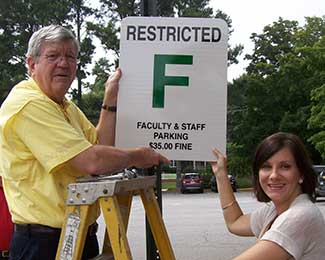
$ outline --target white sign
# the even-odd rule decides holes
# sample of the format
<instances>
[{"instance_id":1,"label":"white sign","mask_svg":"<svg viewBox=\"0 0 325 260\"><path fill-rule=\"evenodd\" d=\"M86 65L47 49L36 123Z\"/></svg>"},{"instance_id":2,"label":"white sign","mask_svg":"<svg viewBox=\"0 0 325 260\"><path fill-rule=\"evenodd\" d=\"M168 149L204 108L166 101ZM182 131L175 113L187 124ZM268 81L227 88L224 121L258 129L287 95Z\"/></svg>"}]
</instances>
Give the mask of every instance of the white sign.
<instances>
[{"instance_id":1,"label":"white sign","mask_svg":"<svg viewBox=\"0 0 325 260\"><path fill-rule=\"evenodd\" d=\"M185 160L208 161L215 159L211 150L216 147L225 153L226 147L227 54L227 46L228 32L227 25L223 20L207 18L170 18L148 17L128 17L122 21L120 43L120 66L122 70L118 100L116 139L116 146L125 148L149 146L161 153L171 160Z\"/></svg>"}]
</instances>

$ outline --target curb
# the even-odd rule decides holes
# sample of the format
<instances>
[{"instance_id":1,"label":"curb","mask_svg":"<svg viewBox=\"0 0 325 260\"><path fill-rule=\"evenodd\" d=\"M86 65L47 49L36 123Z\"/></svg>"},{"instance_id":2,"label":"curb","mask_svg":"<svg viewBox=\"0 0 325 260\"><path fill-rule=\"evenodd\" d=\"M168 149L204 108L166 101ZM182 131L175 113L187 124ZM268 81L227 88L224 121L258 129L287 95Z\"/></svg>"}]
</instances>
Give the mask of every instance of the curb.
<instances>
[{"instance_id":1,"label":"curb","mask_svg":"<svg viewBox=\"0 0 325 260\"><path fill-rule=\"evenodd\" d=\"M249 187L247 188L240 188L236 190L238 191L253 191L254 190L253 187ZM177 193L177 189L169 190L167 187L166 189L162 189L162 192L168 192L168 191L172 192L176 191ZM204 190L211 190L208 188L206 189Z\"/></svg>"}]
</instances>

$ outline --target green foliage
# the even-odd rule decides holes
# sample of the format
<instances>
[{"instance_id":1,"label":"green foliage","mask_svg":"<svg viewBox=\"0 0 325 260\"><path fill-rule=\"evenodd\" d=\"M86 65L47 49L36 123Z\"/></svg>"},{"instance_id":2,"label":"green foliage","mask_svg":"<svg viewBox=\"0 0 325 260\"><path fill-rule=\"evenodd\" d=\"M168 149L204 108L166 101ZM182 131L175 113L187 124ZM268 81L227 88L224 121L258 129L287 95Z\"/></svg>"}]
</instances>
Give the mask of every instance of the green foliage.
<instances>
[{"instance_id":1,"label":"green foliage","mask_svg":"<svg viewBox=\"0 0 325 260\"><path fill-rule=\"evenodd\" d=\"M175 5L176 13L178 17L211 17L213 13L213 9L209 7L208 6L209 0L177 0L179 1L175 1Z\"/></svg>"},{"instance_id":2,"label":"green foliage","mask_svg":"<svg viewBox=\"0 0 325 260\"><path fill-rule=\"evenodd\" d=\"M77 40L79 41L80 45L79 61L77 73L77 81L78 83L77 90L73 90L71 94L80 108L84 107L82 100L82 96L83 88L88 85L84 81L89 74L87 71L87 67L92 61L92 56L96 47L92 43L91 35L86 25L87 19L93 16L96 11L88 6L89 2L86 0L70 0L68 3L70 11L69 12L69 22L75 30L76 32Z\"/></svg>"},{"instance_id":3,"label":"green foliage","mask_svg":"<svg viewBox=\"0 0 325 260\"><path fill-rule=\"evenodd\" d=\"M255 44L254 53L246 56L251 61L247 69L247 73L229 85L228 116L228 134L229 152L234 162L230 162L230 167L234 167L236 161L242 158L252 158L256 145L269 134L279 131L291 132L299 135L305 143L315 163L320 163L320 152L323 151L322 134L323 128L321 122L322 118L320 112L324 105L324 98L320 97L317 89L324 85L325 81L324 69L325 65L325 50L324 45L325 29L324 18L307 18L304 27L299 27L297 22L280 19L271 25L265 27L263 33L259 35L255 34L251 37ZM311 104L311 97L315 99Z\"/></svg>"},{"instance_id":4,"label":"green foliage","mask_svg":"<svg viewBox=\"0 0 325 260\"><path fill-rule=\"evenodd\" d=\"M176 167L171 167L168 165L163 165L161 169L162 172L169 173L176 173Z\"/></svg>"},{"instance_id":5,"label":"green foliage","mask_svg":"<svg viewBox=\"0 0 325 260\"><path fill-rule=\"evenodd\" d=\"M99 111L100 111L104 94L104 91L100 91L94 92L94 91L87 94L83 95L83 111L87 116L88 119L95 125L97 125L99 117L98 112Z\"/></svg>"},{"instance_id":6,"label":"green foliage","mask_svg":"<svg viewBox=\"0 0 325 260\"><path fill-rule=\"evenodd\" d=\"M251 38L255 45L254 50L252 55L246 55L246 59L251 61L247 69L247 73L258 73L262 75L268 75L276 70L279 66L279 58L283 55L288 53L293 50L294 44L294 36L298 29L298 23L295 21L290 21L279 18L279 21L275 22L271 25L265 26L262 34L253 33Z\"/></svg>"},{"instance_id":7,"label":"green foliage","mask_svg":"<svg viewBox=\"0 0 325 260\"><path fill-rule=\"evenodd\" d=\"M227 154L228 162L227 160L228 173L231 174L237 178L239 177L250 176L252 175L251 169L250 164L251 166L251 161L245 156L241 156L242 145L240 145L232 143L228 143L227 146Z\"/></svg>"},{"instance_id":8,"label":"green foliage","mask_svg":"<svg viewBox=\"0 0 325 260\"><path fill-rule=\"evenodd\" d=\"M185 173L198 172L197 169L196 169L191 165L190 164L186 166L182 169L182 173Z\"/></svg>"},{"instance_id":9,"label":"green foliage","mask_svg":"<svg viewBox=\"0 0 325 260\"><path fill-rule=\"evenodd\" d=\"M85 114L95 126L98 121L99 117L100 109L104 95L105 87L105 83L111 72L111 68L112 66L106 58L100 58L95 64L93 70L93 74L96 75L95 78L94 84L89 85L89 92L84 94L83 95L83 110Z\"/></svg>"},{"instance_id":10,"label":"green foliage","mask_svg":"<svg viewBox=\"0 0 325 260\"><path fill-rule=\"evenodd\" d=\"M238 188L240 189L245 188L243 189L248 188L254 187L253 186L253 179L252 175L248 175L246 176L242 176L236 177L236 183Z\"/></svg>"},{"instance_id":11,"label":"green foliage","mask_svg":"<svg viewBox=\"0 0 325 260\"><path fill-rule=\"evenodd\" d=\"M203 173L201 173L201 174L203 178L203 184L204 188L210 188L210 180L212 176L212 174L207 172Z\"/></svg>"},{"instance_id":12,"label":"green foliage","mask_svg":"<svg viewBox=\"0 0 325 260\"><path fill-rule=\"evenodd\" d=\"M316 148L320 153L323 159L324 157L325 159L325 100L325 84L322 85L322 86L313 90L311 94L312 105L311 110L311 116L309 119L309 128L313 129L315 133L309 138L309 142L310 141L314 144Z\"/></svg>"},{"instance_id":13,"label":"green foliage","mask_svg":"<svg viewBox=\"0 0 325 260\"><path fill-rule=\"evenodd\" d=\"M48 1L40 0L1 0L0 5L0 50L1 54L0 59L0 82L1 104L13 86L26 77L27 73L27 70L25 62L25 54L27 50L28 41L33 32L39 29L40 27L51 24L61 24L66 25L65 21L68 17L69 8L67 0Z\"/></svg>"},{"instance_id":14,"label":"green foliage","mask_svg":"<svg viewBox=\"0 0 325 260\"><path fill-rule=\"evenodd\" d=\"M230 66L232 64L238 64L238 56L241 55L244 47L242 44L240 44L233 46L233 47L228 44L228 66ZM232 27L232 21L230 17L225 13L218 9L215 13L213 17L222 19L227 23L228 27L229 35L229 39L231 38L231 34L232 34L234 30Z\"/></svg>"},{"instance_id":15,"label":"green foliage","mask_svg":"<svg viewBox=\"0 0 325 260\"><path fill-rule=\"evenodd\" d=\"M157 0L157 14L158 16L167 17L173 17L175 14L174 10L175 2L178 0Z\"/></svg>"},{"instance_id":16,"label":"green foliage","mask_svg":"<svg viewBox=\"0 0 325 260\"><path fill-rule=\"evenodd\" d=\"M81 0L58 0L54 1L38 0L16 0L10 1L6 0L2 0L0 4L0 50L2 54L0 58L0 88L2 101L7 95L12 87L27 76L27 69L25 61L25 54L27 50L28 40L35 31L42 27L52 24L59 24L76 31L76 35L81 44L80 61L77 74L78 78L78 90L73 92L80 102L81 98L82 80L86 78L88 74L86 67L91 61L94 48L92 42L87 33L83 33L84 37L80 36L83 29L83 21L93 14L93 10L85 5L87 1Z\"/></svg>"}]
</instances>

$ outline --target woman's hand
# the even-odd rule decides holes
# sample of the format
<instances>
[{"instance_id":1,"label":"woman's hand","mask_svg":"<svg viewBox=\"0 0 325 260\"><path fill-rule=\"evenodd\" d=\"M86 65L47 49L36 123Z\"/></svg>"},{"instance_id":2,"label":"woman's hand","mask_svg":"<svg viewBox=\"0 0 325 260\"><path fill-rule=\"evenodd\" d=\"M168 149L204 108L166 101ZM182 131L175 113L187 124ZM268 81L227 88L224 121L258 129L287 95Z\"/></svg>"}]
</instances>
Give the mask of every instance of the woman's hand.
<instances>
[{"instance_id":1,"label":"woman's hand","mask_svg":"<svg viewBox=\"0 0 325 260\"><path fill-rule=\"evenodd\" d=\"M244 215L235 197L230 183L227 174L227 160L226 156L221 153L218 149L213 149L213 153L216 157L216 161L211 162L212 169L216 177L219 195L220 203L221 207L223 211L225 221L228 229L231 233L242 236L252 236L254 235L250 227L250 215ZM250 259L248 258L242 258L245 259Z\"/></svg>"},{"instance_id":2,"label":"woman's hand","mask_svg":"<svg viewBox=\"0 0 325 260\"><path fill-rule=\"evenodd\" d=\"M211 164L213 172L216 177L221 176L219 175L227 173L227 157L221 153L217 148L213 149L213 153L216 157L216 161L212 161Z\"/></svg>"}]
</instances>

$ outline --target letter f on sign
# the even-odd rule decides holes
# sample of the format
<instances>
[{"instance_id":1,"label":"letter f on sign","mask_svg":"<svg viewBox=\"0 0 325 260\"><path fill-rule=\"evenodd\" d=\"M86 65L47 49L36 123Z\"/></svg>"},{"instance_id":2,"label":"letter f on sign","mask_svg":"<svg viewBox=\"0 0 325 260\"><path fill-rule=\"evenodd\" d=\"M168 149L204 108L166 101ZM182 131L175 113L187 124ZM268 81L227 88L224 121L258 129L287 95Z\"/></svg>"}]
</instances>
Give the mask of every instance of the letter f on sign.
<instances>
[{"instance_id":1,"label":"letter f on sign","mask_svg":"<svg viewBox=\"0 0 325 260\"><path fill-rule=\"evenodd\" d=\"M189 78L180 76L166 76L165 73L166 68L166 64L174 64L193 65L193 56L187 55L162 55L156 54L154 57L154 73L153 98L152 103L154 108L164 108L165 86L189 86Z\"/></svg>"}]
</instances>

